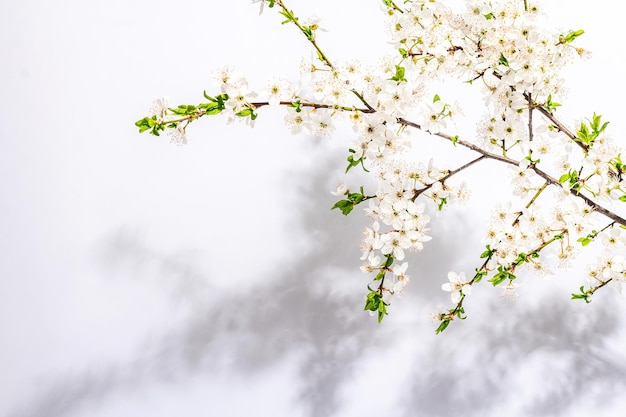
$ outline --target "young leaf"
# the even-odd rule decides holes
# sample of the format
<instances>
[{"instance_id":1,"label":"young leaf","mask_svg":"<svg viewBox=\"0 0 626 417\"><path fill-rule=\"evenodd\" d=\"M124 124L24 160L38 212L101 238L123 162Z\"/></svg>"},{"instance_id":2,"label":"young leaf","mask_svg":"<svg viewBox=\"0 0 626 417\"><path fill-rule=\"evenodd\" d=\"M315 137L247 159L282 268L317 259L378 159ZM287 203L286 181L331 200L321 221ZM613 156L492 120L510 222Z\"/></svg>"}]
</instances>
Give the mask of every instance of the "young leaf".
<instances>
[{"instance_id":1,"label":"young leaf","mask_svg":"<svg viewBox=\"0 0 626 417\"><path fill-rule=\"evenodd\" d=\"M341 200L336 203L335 204L331 209L332 210L336 208L339 208L344 215L348 215L354 208L355 204L352 201L348 200Z\"/></svg>"}]
</instances>

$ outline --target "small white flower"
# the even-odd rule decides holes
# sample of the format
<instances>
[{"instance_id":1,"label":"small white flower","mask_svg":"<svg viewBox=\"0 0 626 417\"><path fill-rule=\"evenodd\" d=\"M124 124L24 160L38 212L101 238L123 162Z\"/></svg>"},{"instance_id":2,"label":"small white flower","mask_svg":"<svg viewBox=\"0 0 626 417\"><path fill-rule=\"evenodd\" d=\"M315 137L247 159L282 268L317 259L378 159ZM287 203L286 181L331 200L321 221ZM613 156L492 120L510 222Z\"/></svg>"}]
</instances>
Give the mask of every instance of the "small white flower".
<instances>
[{"instance_id":1,"label":"small white flower","mask_svg":"<svg viewBox=\"0 0 626 417\"><path fill-rule=\"evenodd\" d=\"M406 240L402 239L401 238L398 232L389 232L381 235L381 240L383 244L381 251L384 255L392 255L399 261L403 260L405 256L404 249L408 249L410 246L410 242L407 244Z\"/></svg>"},{"instance_id":2,"label":"small white flower","mask_svg":"<svg viewBox=\"0 0 626 417\"><path fill-rule=\"evenodd\" d=\"M519 298L519 294L517 293L516 288L520 285L510 282L509 284L504 287L503 286L503 291L500 297L506 300L512 301L518 298Z\"/></svg>"},{"instance_id":3,"label":"small white flower","mask_svg":"<svg viewBox=\"0 0 626 417\"><path fill-rule=\"evenodd\" d=\"M187 144L188 139L186 135L185 129L180 126L177 127L173 129L168 129L167 133L170 138L170 142L180 146Z\"/></svg>"},{"instance_id":4,"label":"small white flower","mask_svg":"<svg viewBox=\"0 0 626 417\"><path fill-rule=\"evenodd\" d=\"M331 191L331 194L337 196L345 195L349 193L349 189L347 188L343 182L342 182L340 183L339 183L335 191Z\"/></svg>"},{"instance_id":5,"label":"small white flower","mask_svg":"<svg viewBox=\"0 0 626 417\"><path fill-rule=\"evenodd\" d=\"M446 127L446 124L443 118L444 103L440 100L439 100L432 104L425 104L424 106L422 118L422 128L432 134L438 133L441 129Z\"/></svg>"},{"instance_id":6,"label":"small white flower","mask_svg":"<svg viewBox=\"0 0 626 417\"><path fill-rule=\"evenodd\" d=\"M296 93L293 87L288 81L279 79L272 79L268 84L267 90L268 92L268 101L269 105L275 107L279 105L282 100L287 101L292 99Z\"/></svg>"},{"instance_id":7,"label":"small white flower","mask_svg":"<svg viewBox=\"0 0 626 417\"><path fill-rule=\"evenodd\" d=\"M443 305L438 305L438 309L436 313L432 313L428 315L428 316L432 322L437 322L441 321L445 314L444 312L445 310Z\"/></svg>"},{"instance_id":8,"label":"small white flower","mask_svg":"<svg viewBox=\"0 0 626 417\"><path fill-rule=\"evenodd\" d=\"M149 112L150 116L156 116L158 120L164 120L166 116L168 108L168 97L163 97L154 101L151 106Z\"/></svg>"},{"instance_id":9,"label":"small white flower","mask_svg":"<svg viewBox=\"0 0 626 417\"><path fill-rule=\"evenodd\" d=\"M449 292L451 292L451 299L453 303L459 303L463 295L470 295L472 290L471 285L467 281L464 272L456 273L451 271L448 274L449 283L442 284L442 290Z\"/></svg>"},{"instance_id":10,"label":"small white flower","mask_svg":"<svg viewBox=\"0 0 626 417\"><path fill-rule=\"evenodd\" d=\"M396 293L401 294L404 288L410 281L410 277L405 274L408 266L408 262L404 262L399 266L393 267L393 272L396 276L397 281L393 287L393 292Z\"/></svg>"},{"instance_id":11,"label":"small white flower","mask_svg":"<svg viewBox=\"0 0 626 417\"><path fill-rule=\"evenodd\" d=\"M310 130L310 121L307 115L303 112L298 112L294 109L289 109L287 114L285 116L284 120L286 124L290 129L292 134L300 134L303 130L307 131Z\"/></svg>"},{"instance_id":12,"label":"small white flower","mask_svg":"<svg viewBox=\"0 0 626 417\"><path fill-rule=\"evenodd\" d=\"M230 83L226 83L222 85L222 91L229 96L225 103L225 107L234 113L238 113L242 110L250 107L249 99L257 97L257 93L249 89L247 82L243 79L236 82Z\"/></svg>"}]
</instances>

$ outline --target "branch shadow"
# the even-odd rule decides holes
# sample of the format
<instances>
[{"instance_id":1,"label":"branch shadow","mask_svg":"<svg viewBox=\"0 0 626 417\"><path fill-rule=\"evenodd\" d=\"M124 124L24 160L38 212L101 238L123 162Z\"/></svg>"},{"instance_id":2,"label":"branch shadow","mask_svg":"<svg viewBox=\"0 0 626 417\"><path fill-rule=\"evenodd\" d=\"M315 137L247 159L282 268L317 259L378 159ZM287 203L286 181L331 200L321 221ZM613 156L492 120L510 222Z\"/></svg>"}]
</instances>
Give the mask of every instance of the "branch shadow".
<instances>
[{"instance_id":1,"label":"branch shadow","mask_svg":"<svg viewBox=\"0 0 626 417\"><path fill-rule=\"evenodd\" d=\"M290 225L292 232L308 236L315 244L299 257L287 256L262 283L203 302L211 293L211 277L189 257L160 253L144 241L138 233L123 228L113 233L97 253L103 265L118 264L139 278L148 268L156 279L173 280L172 300L194 299L194 314L178 328L147 338L130 361L105 364L71 374L53 376L30 400L8 417L61 417L104 403L115 395L132 395L152 384L181 383L193 377L226 372L241 375L253 375L296 357L298 404L310 417L343 415L342 390L355 378L355 369L373 354L390 350L402 338L424 338L410 363L408 380L396 383L402 393L394 411L395 415L439 417L457 414L485 416L495 413L503 402L516 400L508 386L523 387L525 383L540 384L542 388L526 395L521 415L565 416L569 405L581 396L591 401L602 401L605 395L585 395L591 383L608 394L625 388L624 356L611 358L603 352L623 324L613 312L621 309L613 302L590 312L544 295L538 303L520 304L513 315L509 306L494 301L486 302L481 320L455 324L441 336L434 338L434 324L413 320L410 330L394 324L407 317L425 317L425 310L448 297L440 288L448 270L464 261L458 256L473 238L448 236L473 236L472 222L464 216L434 223L433 239L420 254L410 254L413 280L403 299L393 300L390 317L381 325L362 311L364 290L369 278L358 271L360 252L356 243L366 221L356 212L346 218L336 211L319 209L332 206L333 200L327 193L334 161L330 161L306 177L289 176L297 189L299 214ZM520 369L549 368L552 362L557 364L551 381L539 372L519 375Z\"/></svg>"}]
</instances>

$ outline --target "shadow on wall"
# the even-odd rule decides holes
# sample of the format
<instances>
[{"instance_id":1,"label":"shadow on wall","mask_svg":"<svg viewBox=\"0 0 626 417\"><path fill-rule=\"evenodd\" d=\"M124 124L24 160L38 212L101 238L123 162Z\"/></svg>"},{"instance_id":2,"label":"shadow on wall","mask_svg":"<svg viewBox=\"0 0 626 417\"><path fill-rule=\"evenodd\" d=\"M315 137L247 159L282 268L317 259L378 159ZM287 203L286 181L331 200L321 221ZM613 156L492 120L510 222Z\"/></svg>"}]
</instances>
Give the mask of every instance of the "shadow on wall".
<instances>
[{"instance_id":1,"label":"shadow on wall","mask_svg":"<svg viewBox=\"0 0 626 417\"><path fill-rule=\"evenodd\" d=\"M433 277L445 277L450 264L459 261L452 257L465 242L437 238L472 223L448 218L433 225L434 239L413 261L418 267L404 300L394 302L390 316L382 326L362 311L367 277L358 270L358 239L365 221L356 213L346 218L336 211L318 210L333 203L325 194L329 181L326 174L308 175L309 185L298 194L308 198L299 200L302 215L292 229L315 239L315 247L299 258L288 258L266 283L218 299L218 304L199 304L189 321L176 330L145 341L134 360L73 375L70 379L60 377L10 417L59 417L69 415L82 407L105 402L112 394L140 389L154 383L185 380L220 368L228 372L250 375L278 364L285 358L295 354L299 358L297 386L301 387L300 403L312 417L341 415L345 407L339 393L352 383L356 368L373 355L394 349L405 338L419 338L422 346L404 366L410 370L407 380L394 382L392 370L385 378L403 394L393 415L438 417L462 414L466 416L488 416L516 394L508 388L536 384L538 389L526 390L521 415L567 416L567 405L589 394L589 384L606 388L606 394L625 388L624 367L626 352L619 358L608 358L602 347L618 332L621 321L610 312L614 302L590 313L571 304L550 301L549 312L542 303L521 304L512 315L497 299L485 307L493 317L503 317L497 322L455 323L455 329L437 337L433 336L435 325L423 319L438 298L449 302L440 291L441 281L433 281ZM146 264L157 265L156 273L178 282L175 298L192 296L208 279L202 271L152 250L133 234L122 231L111 238L99 254L104 265L119 262L141 275ZM556 374L526 372L520 377L520 370L549 368L554 362ZM407 315L414 316L409 329L396 324ZM396 303L401 307L397 319L392 312ZM337 280L342 280L342 290L336 290Z\"/></svg>"},{"instance_id":2,"label":"shadow on wall","mask_svg":"<svg viewBox=\"0 0 626 417\"><path fill-rule=\"evenodd\" d=\"M420 360L414 363L405 395L408 400L403 406L403 416L421 415L434 417L455 415L478 416L508 415L513 416L555 416L588 415L601 403L611 405L617 398L622 408L624 401L617 396L626 389L626 353L622 348L624 337L623 320L613 312L625 310L618 300L590 311L580 304L566 300L555 300L557 294L546 294L532 306L516 305L513 314L507 304L491 302L488 308L492 318L460 330L460 336L436 349L429 349L425 355L432 366L426 370Z\"/></svg>"}]
</instances>

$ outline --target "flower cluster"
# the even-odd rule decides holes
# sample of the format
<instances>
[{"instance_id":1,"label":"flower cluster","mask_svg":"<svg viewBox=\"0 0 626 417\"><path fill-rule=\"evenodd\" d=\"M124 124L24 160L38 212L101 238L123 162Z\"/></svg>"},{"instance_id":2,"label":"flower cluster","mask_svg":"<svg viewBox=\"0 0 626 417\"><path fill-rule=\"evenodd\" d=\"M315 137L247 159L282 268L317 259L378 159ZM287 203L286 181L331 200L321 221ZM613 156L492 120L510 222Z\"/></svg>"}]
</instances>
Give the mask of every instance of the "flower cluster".
<instances>
[{"instance_id":1,"label":"flower cluster","mask_svg":"<svg viewBox=\"0 0 626 417\"><path fill-rule=\"evenodd\" d=\"M382 0L393 52L372 65L356 60L340 63L330 60L317 42L319 19L298 19L282 0L252 0L272 8L277 7L285 22L293 24L310 42L318 58L304 63L301 72L303 84L298 90L288 81L276 79L269 81L263 101L244 78L227 67L212 73L218 92L215 96L204 95L207 102L170 108L165 100L156 101L149 116L137 122L140 132L147 131L156 135L167 129L175 143L186 143L186 126L200 117L225 113L230 121L243 120L252 127L261 107L282 107L286 110L285 122L292 132L331 137L338 122L351 123L355 135L348 143L347 172L354 168L375 172L378 181L375 194L367 195L362 186L357 193L342 185L334 194L342 198L333 206L346 215L363 202L372 225L366 228L362 245L363 272L375 274L364 306L382 320L391 295L401 292L409 281L407 252L421 250L429 237L430 210L442 210L447 204L464 201L470 195L464 183L457 185L451 177L484 160L498 161L509 166L511 201L497 207L487 227L482 265L469 280L463 272L450 272L441 289L450 293L454 308L436 314L441 332L454 318L464 316L463 300L472 293L472 286L486 276L493 285L503 285L505 298L515 298L518 274L528 268L545 275L554 267L567 267L582 247L599 240L607 249L589 273L591 287L572 297L588 300L597 289L608 284L619 288L626 279L624 255L615 254L626 247L626 220L611 210L613 204L626 201L626 171L619 148L604 134L608 124L595 114L572 130L554 116L564 93L561 69L588 52L572 44L584 31L555 32L537 6L521 0L467 0L463 7L446 0L405 0L400 8L393 0ZM471 139L448 133L463 109L445 101L432 89L440 82L461 82L473 84L484 95L485 113ZM437 168L426 146L417 146L428 164L417 162L411 145L434 136L476 153L478 157L454 169ZM408 134L412 128L422 135L416 140Z\"/></svg>"},{"instance_id":2,"label":"flower cluster","mask_svg":"<svg viewBox=\"0 0 626 417\"><path fill-rule=\"evenodd\" d=\"M626 284L626 258L622 255L606 255L601 258L597 264L590 269L589 274L589 281L591 285L595 285L599 284L604 285L605 283L612 282L612 284L621 294L621 288L622 284Z\"/></svg>"}]
</instances>

